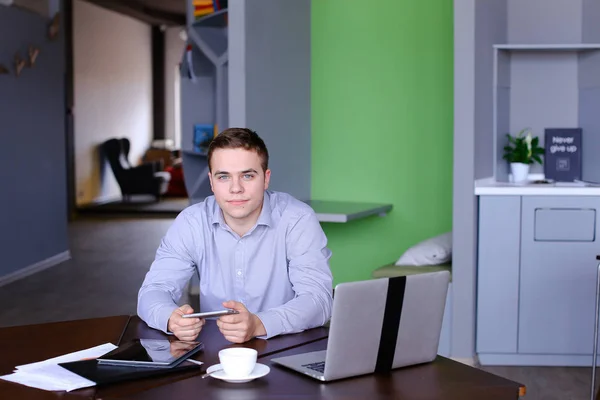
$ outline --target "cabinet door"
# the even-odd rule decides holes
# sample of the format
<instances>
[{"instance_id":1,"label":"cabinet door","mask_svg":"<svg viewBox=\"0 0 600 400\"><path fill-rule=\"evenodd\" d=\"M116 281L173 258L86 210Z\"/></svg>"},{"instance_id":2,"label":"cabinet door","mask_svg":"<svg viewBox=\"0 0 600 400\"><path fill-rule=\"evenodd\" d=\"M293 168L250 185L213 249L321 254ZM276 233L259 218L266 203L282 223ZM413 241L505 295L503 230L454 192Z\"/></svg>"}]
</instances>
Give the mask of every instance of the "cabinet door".
<instances>
[{"instance_id":1,"label":"cabinet door","mask_svg":"<svg viewBox=\"0 0 600 400\"><path fill-rule=\"evenodd\" d=\"M599 197L524 196L522 203L522 221L518 352L522 353L539 354L592 354L593 330L597 265L595 258L600 251L597 241Z\"/></svg>"},{"instance_id":2,"label":"cabinet door","mask_svg":"<svg viewBox=\"0 0 600 400\"><path fill-rule=\"evenodd\" d=\"M521 196L480 196L479 205L478 240L477 303L477 325L476 348L478 353L517 353L518 323L519 254L520 227L521 217Z\"/></svg>"}]
</instances>

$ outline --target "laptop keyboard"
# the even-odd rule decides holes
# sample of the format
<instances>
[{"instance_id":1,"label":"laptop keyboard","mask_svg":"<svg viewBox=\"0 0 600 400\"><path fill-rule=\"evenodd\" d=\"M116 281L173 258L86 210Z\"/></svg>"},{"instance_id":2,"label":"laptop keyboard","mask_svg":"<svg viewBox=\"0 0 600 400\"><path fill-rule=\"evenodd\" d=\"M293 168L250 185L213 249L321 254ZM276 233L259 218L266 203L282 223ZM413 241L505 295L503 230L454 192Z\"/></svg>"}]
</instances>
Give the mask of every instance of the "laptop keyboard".
<instances>
[{"instance_id":1,"label":"laptop keyboard","mask_svg":"<svg viewBox=\"0 0 600 400\"><path fill-rule=\"evenodd\" d=\"M323 361L320 362L311 363L307 364L301 366L307 368L308 368L324 374L325 362Z\"/></svg>"}]
</instances>

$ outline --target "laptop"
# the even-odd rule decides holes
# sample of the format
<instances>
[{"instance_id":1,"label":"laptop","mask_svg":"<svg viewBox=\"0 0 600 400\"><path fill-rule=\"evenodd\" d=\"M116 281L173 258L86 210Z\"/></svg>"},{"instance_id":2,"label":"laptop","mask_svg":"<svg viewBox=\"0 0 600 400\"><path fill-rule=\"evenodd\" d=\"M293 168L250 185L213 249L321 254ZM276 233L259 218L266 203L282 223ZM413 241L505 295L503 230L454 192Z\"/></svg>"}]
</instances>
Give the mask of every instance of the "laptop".
<instances>
[{"instance_id":1,"label":"laptop","mask_svg":"<svg viewBox=\"0 0 600 400\"><path fill-rule=\"evenodd\" d=\"M389 372L394 369L433 361L437 355L450 276L448 270L400 277L384 278L338 284L335 288L335 292L327 346L326 350L281 357L270 359L275 363L322 381L330 381L364 374Z\"/></svg>"}]
</instances>

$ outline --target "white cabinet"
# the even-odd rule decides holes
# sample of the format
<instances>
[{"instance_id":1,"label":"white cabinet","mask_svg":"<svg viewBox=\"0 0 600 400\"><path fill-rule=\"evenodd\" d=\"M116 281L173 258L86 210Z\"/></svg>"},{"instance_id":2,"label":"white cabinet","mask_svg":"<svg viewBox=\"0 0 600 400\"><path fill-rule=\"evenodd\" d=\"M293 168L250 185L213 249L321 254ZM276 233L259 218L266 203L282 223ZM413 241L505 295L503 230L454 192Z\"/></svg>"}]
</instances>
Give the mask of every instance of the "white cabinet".
<instances>
[{"instance_id":1,"label":"white cabinet","mask_svg":"<svg viewBox=\"0 0 600 400\"><path fill-rule=\"evenodd\" d=\"M600 197L580 196L482 196L480 200L477 317L477 351L482 365L569 365L578 366L591 365L597 264L595 258L600 252L597 240Z\"/></svg>"},{"instance_id":2,"label":"white cabinet","mask_svg":"<svg viewBox=\"0 0 600 400\"><path fill-rule=\"evenodd\" d=\"M479 210L478 261L477 282L477 324L476 349L478 353L495 354L513 354L517 352L519 271L520 209L521 198L517 196L485 196L480 199Z\"/></svg>"},{"instance_id":3,"label":"white cabinet","mask_svg":"<svg viewBox=\"0 0 600 400\"><path fill-rule=\"evenodd\" d=\"M595 240L597 220L596 213L600 200L595 197L523 197L522 206L522 219L519 318L519 352L533 354L591 354L593 341L593 322L595 301L596 267L595 258L600 250Z\"/></svg>"}]
</instances>

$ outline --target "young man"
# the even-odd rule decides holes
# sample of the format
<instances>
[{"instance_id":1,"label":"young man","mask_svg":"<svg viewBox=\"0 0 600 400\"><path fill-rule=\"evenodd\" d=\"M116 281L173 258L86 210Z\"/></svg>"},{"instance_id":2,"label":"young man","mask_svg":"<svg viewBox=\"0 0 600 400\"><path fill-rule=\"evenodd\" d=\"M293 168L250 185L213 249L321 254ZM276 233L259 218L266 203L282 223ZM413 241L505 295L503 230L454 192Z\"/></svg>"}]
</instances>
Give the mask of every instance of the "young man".
<instances>
[{"instance_id":1,"label":"young man","mask_svg":"<svg viewBox=\"0 0 600 400\"><path fill-rule=\"evenodd\" d=\"M210 144L208 154L209 176L213 196L187 208L179 214L161 242L153 262L138 294L138 315L151 327L172 333L182 340L195 340L204 325L204 319L181 317L194 311L189 305L176 307L184 288L194 272L198 271L200 279L200 303L202 311L220 310L226 308L237 310L239 314L223 316L217 320L217 325L226 339L235 343L242 343L254 337L268 338L282 334L298 332L325 324L330 319L332 302L332 276L329 267L330 251L327 247L327 240L313 210L306 204L287 194L267 190L271 172L268 168L268 152L262 139L250 129L230 128L217 135Z\"/></svg>"}]
</instances>

